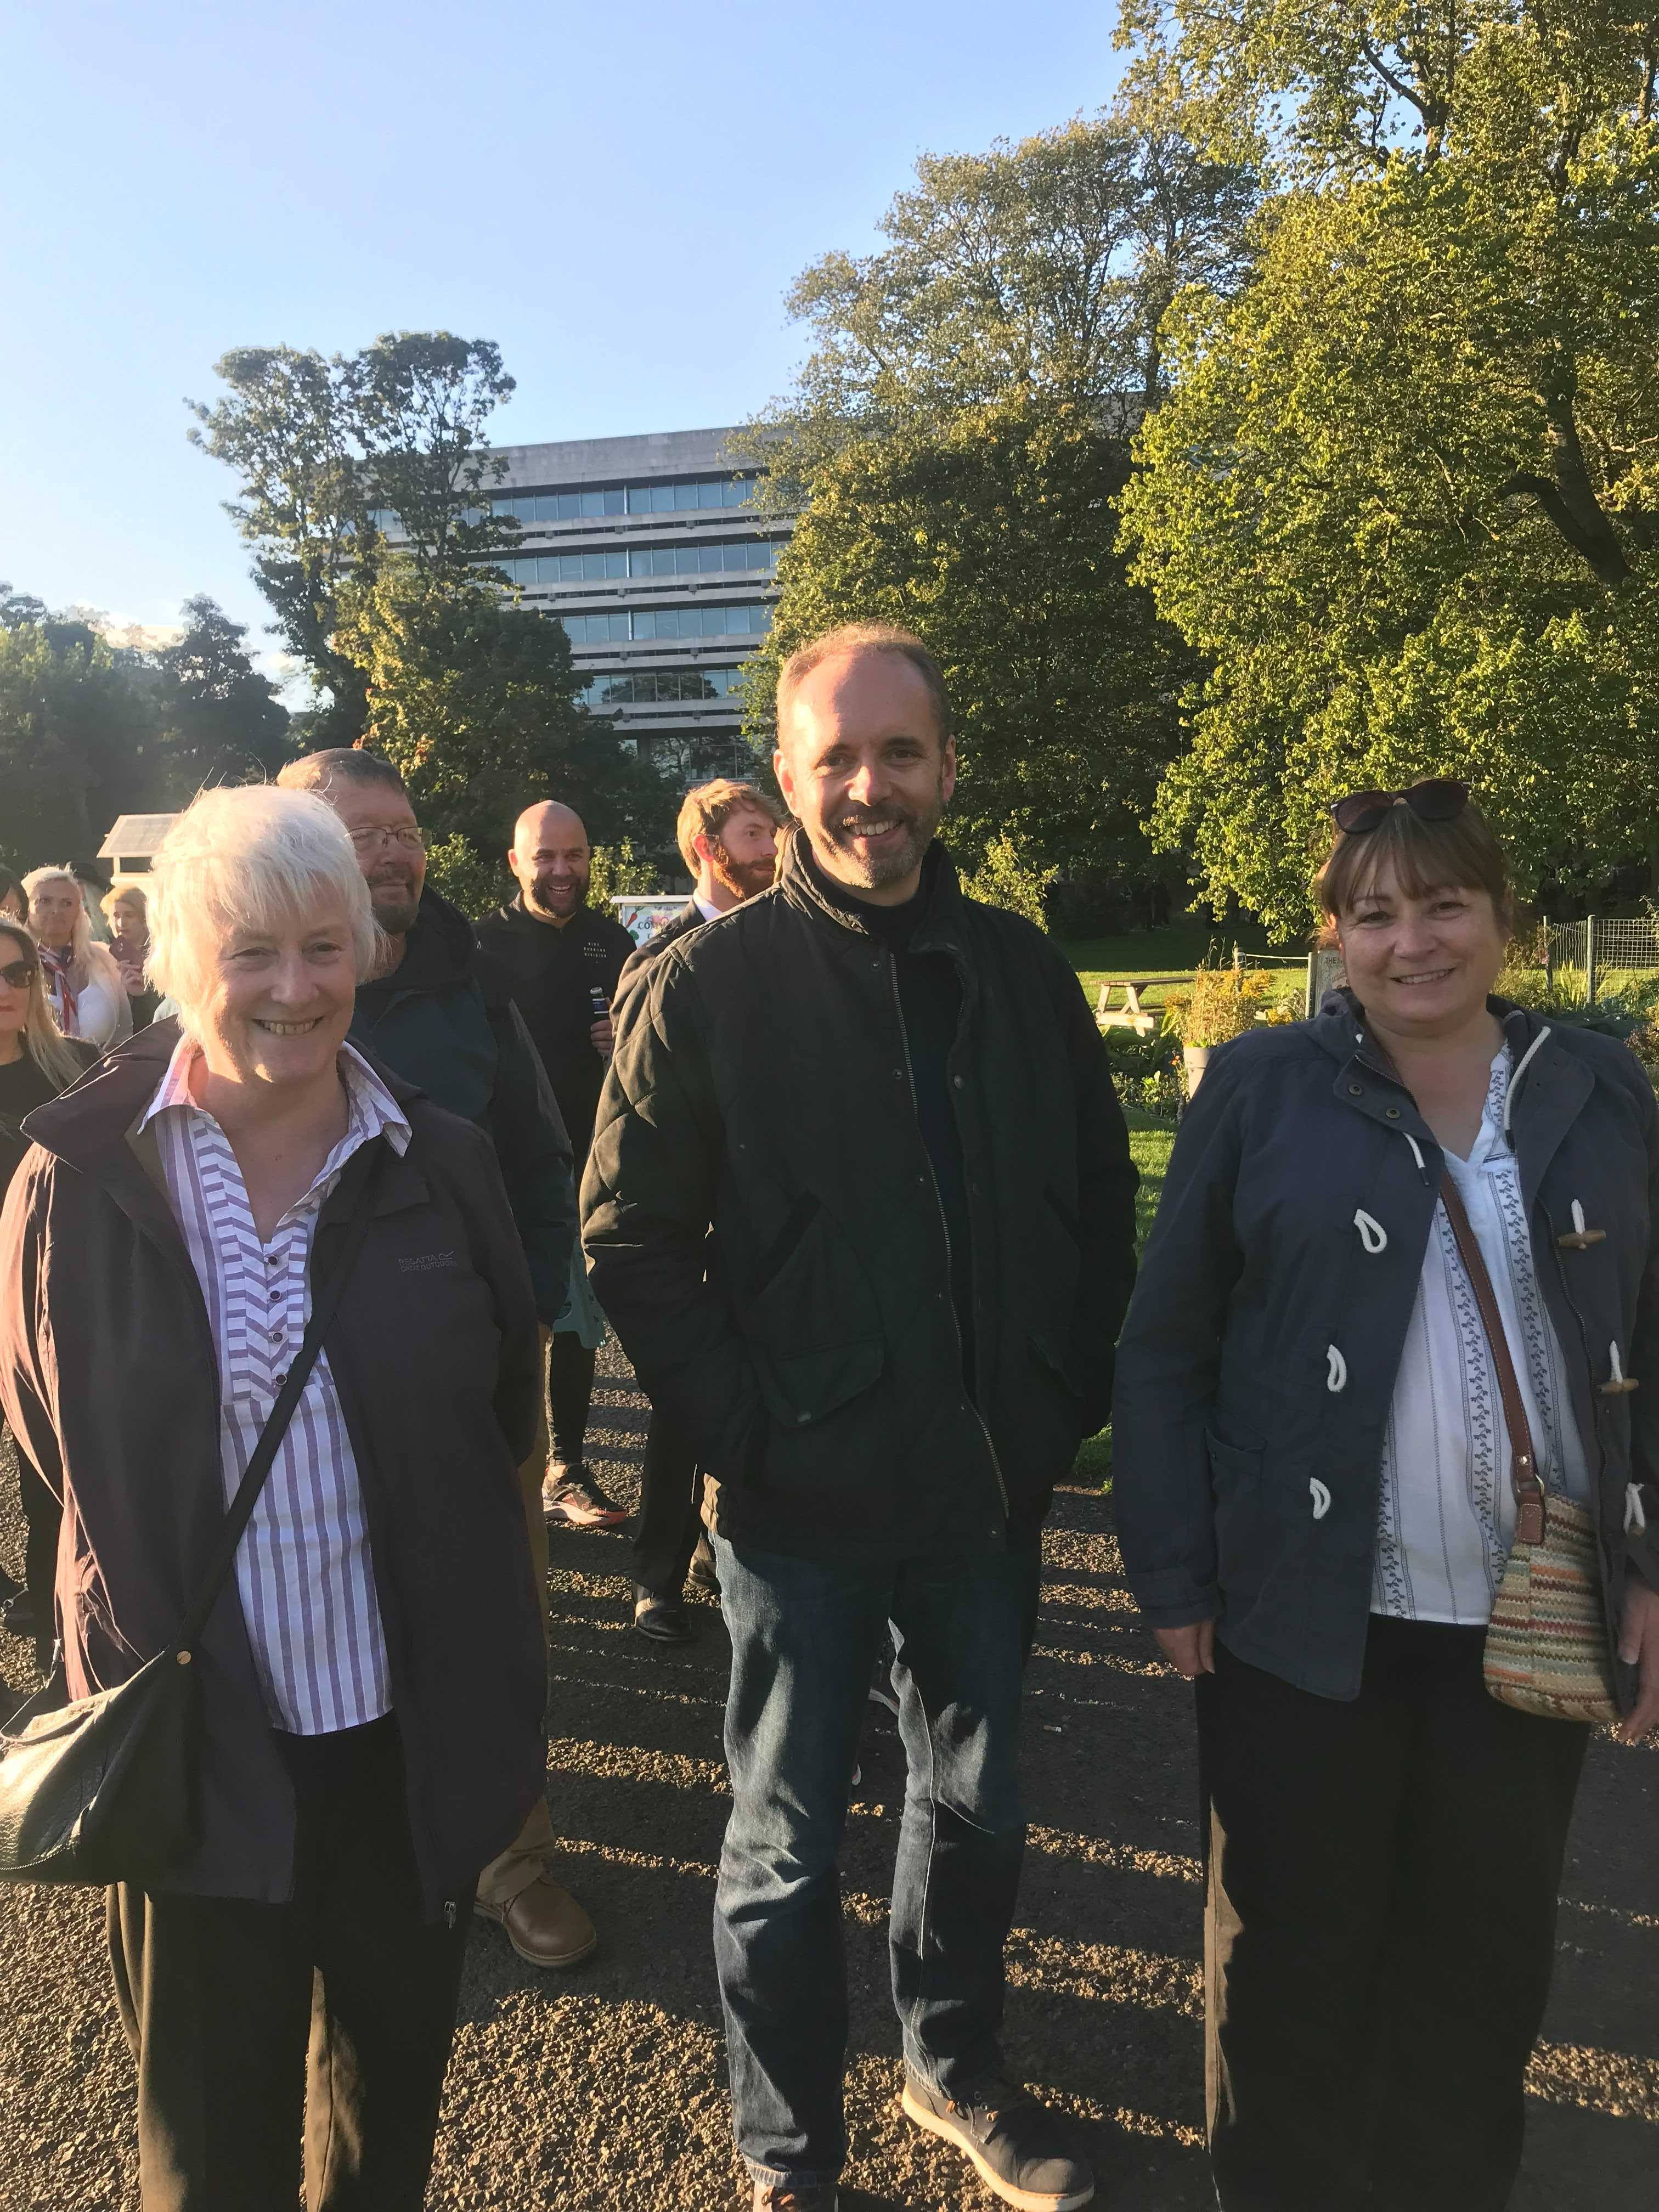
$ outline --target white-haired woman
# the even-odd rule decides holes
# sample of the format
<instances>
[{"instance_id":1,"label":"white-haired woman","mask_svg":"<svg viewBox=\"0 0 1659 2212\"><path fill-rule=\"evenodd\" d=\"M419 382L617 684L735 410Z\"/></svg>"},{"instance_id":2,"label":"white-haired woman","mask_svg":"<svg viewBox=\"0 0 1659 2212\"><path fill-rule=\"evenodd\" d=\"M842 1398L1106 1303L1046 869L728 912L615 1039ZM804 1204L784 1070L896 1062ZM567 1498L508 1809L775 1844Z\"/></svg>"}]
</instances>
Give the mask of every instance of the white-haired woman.
<instances>
[{"instance_id":1,"label":"white-haired woman","mask_svg":"<svg viewBox=\"0 0 1659 2212\"><path fill-rule=\"evenodd\" d=\"M131 1036L133 1025L125 985L117 963L106 947L94 939L80 884L68 866L35 868L23 878L23 888L28 896L28 922L40 950L52 1016L64 1036L83 1038L100 1053Z\"/></svg>"},{"instance_id":2,"label":"white-haired woman","mask_svg":"<svg viewBox=\"0 0 1659 2212\"><path fill-rule=\"evenodd\" d=\"M28 1146L20 1127L26 1115L72 1085L97 1056L89 1046L64 1038L51 1017L36 944L21 921L0 918L0 1201ZM52 1644L52 1592L60 1512L58 1499L21 1457L18 1487L27 1528L22 1589L0 1578L6 1628L14 1634L33 1638L38 1664L48 1663Z\"/></svg>"},{"instance_id":3,"label":"white-haired woman","mask_svg":"<svg viewBox=\"0 0 1659 2212\"><path fill-rule=\"evenodd\" d=\"M27 1122L33 1144L0 1218L0 1399L29 1457L68 1507L56 1589L71 1697L124 1679L173 1638L307 1324L313 1283L329 1279L362 1200L368 1233L196 1656L204 1722L197 1836L160 1887L112 1890L108 1922L118 2002L138 2064L141 2192L146 2212L194 2205L292 2212L303 2172L308 2206L417 2212L429 2167L475 1875L517 1832L544 1783L544 1655L516 1470L535 1432L537 1323L529 1276L489 1138L368 1061L345 1042L357 980L373 971L376 934L358 859L333 811L312 794L252 787L204 793L175 824L156 860L150 890L151 973L179 1009Z\"/></svg>"}]
</instances>

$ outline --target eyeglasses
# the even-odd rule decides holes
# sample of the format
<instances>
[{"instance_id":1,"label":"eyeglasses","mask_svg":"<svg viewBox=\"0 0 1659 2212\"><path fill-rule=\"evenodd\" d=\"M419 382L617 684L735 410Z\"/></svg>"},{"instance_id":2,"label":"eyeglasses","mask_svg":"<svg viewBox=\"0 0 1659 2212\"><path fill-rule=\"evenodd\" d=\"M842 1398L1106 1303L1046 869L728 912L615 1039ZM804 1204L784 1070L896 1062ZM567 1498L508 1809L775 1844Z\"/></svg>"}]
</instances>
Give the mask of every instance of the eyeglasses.
<instances>
[{"instance_id":1,"label":"eyeglasses","mask_svg":"<svg viewBox=\"0 0 1659 2212\"><path fill-rule=\"evenodd\" d=\"M38 970L38 963L32 961L21 960L0 968L0 981L11 990L27 991Z\"/></svg>"},{"instance_id":2,"label":"eyeglasses","mask_svg":"<svg viewBox=\"0 0 1659 2212\"><path fill-rule=\"evenodd\" d=\"M1395 805L1405 804L1419 821L1439 823L1455 819L1462 811L1470 797L1468 782L1452 778L1424 779L1404 791L1370 789L1351 793L1331 805L1330 811L1339 831L1347 835L1364 835L1377 830Z\"/></svg>"},{"instance_id":3,"label":"eyeglasses","mask_svg":"<svg viewBox=\"0 0 1659 2212\"><path fill-rule=\"evenodd\" d=\"M368 829L349 832L350 840L359 856L377 854L386 844L407 852L425 848L426 835L419 827L400 826L393 828Z\"/></svg>"}]
</instances>

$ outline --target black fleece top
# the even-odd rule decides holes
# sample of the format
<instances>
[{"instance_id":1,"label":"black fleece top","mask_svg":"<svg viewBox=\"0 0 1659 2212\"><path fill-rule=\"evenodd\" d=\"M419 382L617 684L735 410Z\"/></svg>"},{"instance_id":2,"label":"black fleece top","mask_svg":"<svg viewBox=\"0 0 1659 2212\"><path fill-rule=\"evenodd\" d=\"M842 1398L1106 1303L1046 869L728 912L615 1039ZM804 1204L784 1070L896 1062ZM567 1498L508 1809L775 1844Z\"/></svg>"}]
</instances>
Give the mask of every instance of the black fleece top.
<instances>
[{"instance_id":1,"label":"black fleece top","mask_svg":"<svg viewBox=\"0 0 1659 2212\"><path fill-rule=\"evenodd\" d=\"M961 980L951 954L942 951L913 952L910 941L932 902L943 852L936 844L927 854L917 892L900 905L874 905L826 875L802 836L801 858L827 902L856 917L892 957L918 1120L943 1211L950 1250L951 1296L963 1346L964 1382L973 1393L973 1257L970 1216L961 1139L950 1094L946 1064L960 1024L963 994Z\"/></svg>"}]
</instances>

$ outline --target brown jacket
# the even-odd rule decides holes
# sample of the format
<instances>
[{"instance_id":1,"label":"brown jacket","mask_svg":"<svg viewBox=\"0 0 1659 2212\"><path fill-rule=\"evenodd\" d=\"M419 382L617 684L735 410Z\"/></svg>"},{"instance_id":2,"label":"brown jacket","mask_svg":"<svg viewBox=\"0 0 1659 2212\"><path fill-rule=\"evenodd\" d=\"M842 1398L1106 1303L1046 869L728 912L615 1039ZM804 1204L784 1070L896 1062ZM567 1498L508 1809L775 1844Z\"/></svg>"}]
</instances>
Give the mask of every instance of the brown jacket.
<instances>
[{"instance_id":1,"label":"brown jacket","mask_svg":"<svg viewBox=\"0 0 1659 2212\"><path fill-rule=\"evenodd\" d=\"M545 1662L516 1467L533 1440L538 1334L527 1268L489 1139L380 1066L414 1133L404 1158L387 1157L374 1222L326 1343L360 1475L408 1778L409 1812L426 1908L434 1916L513 1838L544 1784ZM26 1124L34 1141L0 1214L0 1402L26 1453L65 1504L56 1594L72 1697L122 1680L170 1639L198 1586L223 1511L216 1358L198 1283L165 1194L153 1133L133 1135L178 1038L170 1021L142 1033ZM293 1793L270 1738L233 1575L198 1648L204 1735L200 1846L166 1886L188 1893L281 1902L292 1887ZM355 1154L319 1218L313 1278L331 1267L374 1147Z\"/></svg>"}]
</instances>

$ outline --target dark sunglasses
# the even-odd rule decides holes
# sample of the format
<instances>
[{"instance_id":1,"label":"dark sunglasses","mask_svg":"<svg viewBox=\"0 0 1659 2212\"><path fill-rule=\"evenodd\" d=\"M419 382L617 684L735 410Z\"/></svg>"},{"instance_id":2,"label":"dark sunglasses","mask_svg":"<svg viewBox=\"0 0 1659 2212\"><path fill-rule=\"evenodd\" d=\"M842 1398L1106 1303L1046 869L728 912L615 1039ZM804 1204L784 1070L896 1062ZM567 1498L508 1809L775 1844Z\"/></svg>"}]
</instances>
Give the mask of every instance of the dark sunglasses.
<instances>
[{"instance_id":1,"label":"dark sunglasses","mask_svg":"<svg viewBox=\"0 0 1659 2212\"><path fill-rule=\"evenodd\" d=\"M1351 793L1331 805L1330 811L1339 830L1348 835L1365 835L1378 828L1396 804L1405 804L1419 821L1439 823L1455 819L1462 811L1469 799L1468 783L1458 779L1432 778L1420 781L1404 791L1366 790Z\"/></svg>"},{"instance_id":2,"label":"dark sunglasses","mask_svg":"<svg viewBox=\"0 0 1659 2212\"><path fill-rule=\"evenodd\" d=\"M27 990L38 969L38 963L32 961L21 960L0 968L0 981L11 989L20 991Z\"/></svg>"}]
</instances>

